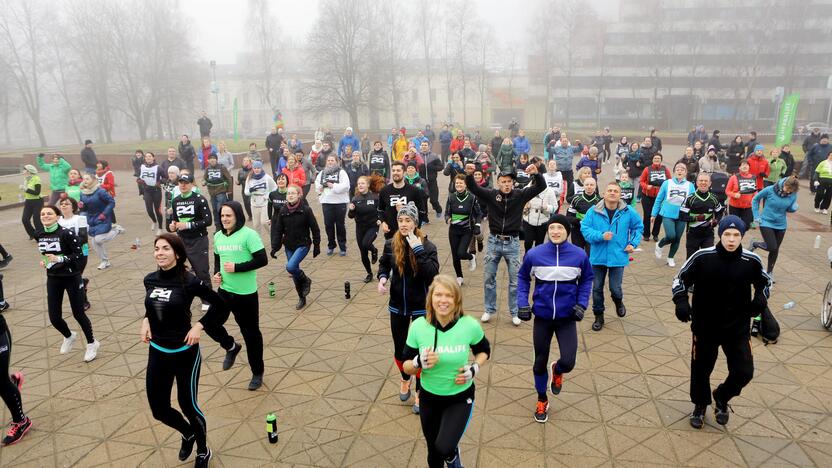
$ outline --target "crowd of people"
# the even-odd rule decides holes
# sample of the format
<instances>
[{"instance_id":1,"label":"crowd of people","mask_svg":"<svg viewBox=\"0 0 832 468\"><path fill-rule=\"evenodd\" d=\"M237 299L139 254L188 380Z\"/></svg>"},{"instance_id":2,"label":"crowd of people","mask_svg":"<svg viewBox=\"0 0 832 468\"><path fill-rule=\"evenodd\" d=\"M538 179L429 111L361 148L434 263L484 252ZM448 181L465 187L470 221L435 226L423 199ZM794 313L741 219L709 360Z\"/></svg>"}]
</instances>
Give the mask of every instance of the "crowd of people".
<instances>
[{"instance_id":1,"label":"crowd of people","mask_svg":"<svg viewBox=\"0 0 832 468\"><path fill-rule=\"evenodd\" d=\"M555 127L546 132L538 154L516 121L508 137L497 130L490 141L444 125L437 135L428 125L409 139L406 128L393 128L386 141L357 137L349 126L337 141L330 132L318 131L309 150L281 127L270 130L263 155L253 142L237 163L223 142L211 143L209 119L203 114L199 147L195 149L187 135L159 161L153 152L137 150L132 161L137 192L150 219L156 270L144 277L146 314L141 326L141 339L149 345L147 396L154 417L182 434L180 460L187 460L196 444L196 466L207 466L210 459L205 418L197 403L202 330L226 351L222 369L230 369L245 346L252 375L248 390L257 391L264 383L263 336L260 329L257 272L285 248L285 270L292 276L297 310L304 310L314 281L301 266L311 252L313 260L322 253L321 219L328 255L348 256L347 217L355 221L355 240L367 284L377 279L377 293L387 294L393 359L400 374L399 397L420 417L428 449L428 466L461 466L458 444L474 409L474 379L492 351L480 325L497 317L498 265L505 260L507 271L506 309L515 328L533 317L534 384L538 397L533 416L541 424L549 420L548 390L558 396L577 357L577 324L592 305L592 330L599 333L605 325L605 283L617 317L626 317L622 277L643 243L654 242L654 255L672 269L684 236L686 260L676 274L671 292L679 321L690 322L694 347L691 370L691 426L702 428L706 407L713 402L717 424L728 422L728 403L749 383L754 372L748 337L759 332L760 317L766 313L772 274L787 227L787 214L797 211L798 182L788 145L766 150L753 133L723 146L717 129L709 135L701 125L690 132L688 145L674 164L666 164L661 140L655 129L636 142L621 136L616 147L608 127L583 143ZM100 345L85 311L90 308L84 274L91 245L100 260L99 271L112 267L106 245L126 230L116 223L116 183L108 162L97 158L89 140L82 152L83 168L75 169L59 155L37 157L37 165L50 173L48 202L36 166L25 165L23 224L28 237L36 242L47 279L48 314L52 325L63 337L60 353L70 353L77 335L61 317L64 293L87 343L84 361L94 361ZM815 195L815 211L827 213L832 195L832 146L827 135L814 132L806 138L803 170ZM0 391L14 418L2 444L15 443L31 428L20 398L23 375L8 373L11 338L4 320L0 320L0 343L9 343L0 361ZM470 272L482 267L484 308L478 321L463 311L464 260ZM711 393L709 379L720 345L728 358L729 377ZM426 225L446 222L449 245L439 245L426 237ZM223 326L232 313L240 328L241 344ZM439 251L451 253L453 273L440 272ZM190 307L197 297L205 314L193 324ZM557 338L560 358L549 364L551 338ZM181 413L170 406L170 394L175 379ZM761 237L742 245L743 236L755 228ZM705 292L721 287L720 301ZM767 251L766 267L754 250ZM1 268L12 258L2 249ZM440 200L441 184L447 184L447 198ZM308 202L313 191L321 210Z\"/></svg>"}]
</instances>

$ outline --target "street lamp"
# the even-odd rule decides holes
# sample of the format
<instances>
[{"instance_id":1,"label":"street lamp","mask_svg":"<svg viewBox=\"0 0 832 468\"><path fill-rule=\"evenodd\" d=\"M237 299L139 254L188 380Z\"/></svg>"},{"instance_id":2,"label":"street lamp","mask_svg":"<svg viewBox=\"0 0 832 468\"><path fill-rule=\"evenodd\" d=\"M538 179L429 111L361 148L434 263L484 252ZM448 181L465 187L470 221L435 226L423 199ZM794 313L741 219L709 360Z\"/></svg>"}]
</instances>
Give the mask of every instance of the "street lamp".
<instances>
[{"instance_id":1,"label":"street lamp","mask_svg":"<svg viewBox=\"0 0 832 468\"><path fill-rule=\"evenodd\" d=\"M827 127L832 127L832 75L829 75L827 82L827 89L830 90L830 94L829 103L826 122L827 122Z\"/></svg>"},{"instance_id":2,"label":"street lamp","mask_svg":"<svg viewBox=\"0 0 832 468\"><path fill-rule=\"evenodd\" d=\"M219 112L219 88L216 79L216 61L211 59L210 65L212 72L212 79L210 92L215 95L215 114L219 125L221 126L221 120Z\"/></svg>"}]
</instances>

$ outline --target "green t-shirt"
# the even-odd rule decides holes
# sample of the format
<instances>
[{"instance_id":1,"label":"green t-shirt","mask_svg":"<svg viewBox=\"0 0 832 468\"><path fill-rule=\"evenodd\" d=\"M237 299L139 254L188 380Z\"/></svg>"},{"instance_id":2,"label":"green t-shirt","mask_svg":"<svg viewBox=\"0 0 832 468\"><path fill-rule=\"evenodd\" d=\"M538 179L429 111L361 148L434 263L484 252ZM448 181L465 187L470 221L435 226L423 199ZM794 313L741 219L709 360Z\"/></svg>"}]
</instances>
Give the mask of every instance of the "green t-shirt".
<instances>
[{"instance_id":1,"label":"green t-shirt","mask_svg":"<svg viewBox=\"0 0 832 468\"><path fill-rule=\"evenodd\" d=\"M226 273L222 267L225 262L240 263L252 260L254 252L264 249L264 245L258 233L248 227L244 226L229 236L220 231L216 232L214 236L214 252L220 256L220 271L222 278L221 289L231 293L243 295L255 293L257 289L257 281L256 270L241 272Z\"/></svg>"},{"instance_id":2,"label":"green t-shirt","mask_svg":"<svg viewBox=\"0 0 832 468\"><path fill-rule=\"evenodd\" d=\"M422 370L421 377L421 386L432 394L445 396L454 395L466 390L472 385L473 381L458 386L454 381L461 368L469 363L470 346L480 342L484 338L484 333L478 321L470 316L462 316L450 329L444 332L427 323L425 318L421 317L414 321L409 329L406 345L420 351L429 347L434 347L434 339L436 343L434 351L438 354L440 360L431 368Z\"/></svg>"}]
</instances>

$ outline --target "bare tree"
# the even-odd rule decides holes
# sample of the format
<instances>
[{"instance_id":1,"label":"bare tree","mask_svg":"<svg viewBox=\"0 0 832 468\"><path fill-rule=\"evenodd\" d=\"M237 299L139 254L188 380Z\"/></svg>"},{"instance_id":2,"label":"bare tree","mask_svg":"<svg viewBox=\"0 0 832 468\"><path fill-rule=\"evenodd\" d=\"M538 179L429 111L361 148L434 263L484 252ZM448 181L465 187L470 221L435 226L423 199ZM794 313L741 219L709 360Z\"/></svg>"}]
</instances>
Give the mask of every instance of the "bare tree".
<instances>
[{"instance_id":1,"label":"bare tree","mask_svg":"<svg viewBox=\"0 0 832 468\"><path fill-rule=\"evenodd\" d=\"M65 107L65 111L72 128L74 134L79 145L83 142L76 117L76 107L72 101L71 95L77 93L73 93L68 75L73 72L70 71L66 56L66 49L64 41L67 36L66 25L59 22L56 26L47 33L48 49L50 54L49 61L54 65L48 70L51 76L63 101Z\"/></svg>"},{"instance_id":2,"label":"bare tree","mask_svg":"<svg viewBox=\"0 0 832 468\"><path fill-rule=\"evenodd\" d=\"M436 117L434 109L434 91L432 87L432 50L434 43L433 38L436 22L436 3L430 0L421 0L416 4L419 33L419 38L421 42L425 67L425 72L428 88L428 95L430 114L429 120L432 124ZM397 119L397 125L399 124Z\"/></svg>"},{"instance_id":3,"label":"bare tree","mask_svg":"<svg viewBox=\"0 0 832 468\"><path fill-rule=\"evenodd\" d=\"M310 63L313 76L304 84L301 98L303 103L304 110L318 115L335 110L346 112L355 133L359 135L359 110L367 105L368 99L370 75L373 71L374 44L368 28L374 23L372 18L367 18L368 12L372 12L367 0L325 0L320 5L319 24L309 35Z\"/></svg>"},{"instance_id":4,"label":"bare tree","mask_svg":"<svg viewBox=\"0 0 832 468\"><path fill-rule=\"evenodd\" d=\"M455 118L453 111L453 96L454 74L455 70L453 52L455 48L453 45L453 32L456 25L455 16L450 16L442 23L442 48L443 52L442 61L445 78L446 92L448 107L447 119L452 126Z\"/></svg>"},{"instance_id":5,"label":"bare tree","mask_svg":"<svg viewBox=\"0 0 832 468\"><path fill-rule=\"evenodd\" d=\"M271 110L276 109L279 103L274 102L275 90L279 85L277 78L279 74L279 57L278 53L280 32L278 28L279 22L271 13L270 4L267 0L248 0L248 7L247 32L255 53L254 58L248 66L254 73L254 82L263 100Z\"/></svg>"},{"instance_id":6,"label":"bare tree","mask_svg":"<svg viewBox=\"0 0 832 468\"><path fill-rule=\"evenodd\" d=\"M11 86L12 88L11 78L5 67L0 67L0 120L2 120L2 125L4 133L4 139L7 147L12 145L11 137L11 133L9 129L9 122L11 114Z\"/></svg>"},{"instance_id":7,"label":"bare tree","mask_svg":"<svg viewBox=\"0 0 832 468\"><path fill-rule=\"evenodd\" d=\"M477 70L476 79L476 85L479 96L480 120L480 127L487 127L485 112L485 103L489 88L489 81L488 62L491 57L489 53L490 49L489 45L488 36L483 33L475 35L476 39L475 43L478 50L475 56L477 60L475 65Z\"/></svg>"},{"instance_id":8,"label":"bare tree","mask_svg":"<svg viewBox=\"0 0 832 468\"><path fill-rule=\"evenodd\" d=\"M392 108L395 126L403 123L400 110L402 95L409 81L407 74L401 72L402 68L412 56L415 44L410 40L410 15L401 13L401 6L392 2L380 2L378 5L380 18L384 18L384 27L377 31L380 56L382 63L376 70L383 78L384 84L382 88L386 91L381 94L387 98L382 100ZM417 17L421 20L423 6L421 2L415 5ZM430 89L430 63L426 61L428 89ZM433 112L431 95L429 95L431 115Z\"/></svg>"},{"instance_id":9,"label":"bare tree","mask_svg":"<svg viewBox=\"0 0 832 468\"><path fill-rule=\"evenodd\" d=\"M0 12L0 44L4 47L0 54L0 65L9 70L15 83L25 110L33 125L41 146L48 146L42 122L41 84L41 66L43 62L43 45L40 30L40 22L47 14L40 0L9 0Z\"/></svg>"}]
</instances>

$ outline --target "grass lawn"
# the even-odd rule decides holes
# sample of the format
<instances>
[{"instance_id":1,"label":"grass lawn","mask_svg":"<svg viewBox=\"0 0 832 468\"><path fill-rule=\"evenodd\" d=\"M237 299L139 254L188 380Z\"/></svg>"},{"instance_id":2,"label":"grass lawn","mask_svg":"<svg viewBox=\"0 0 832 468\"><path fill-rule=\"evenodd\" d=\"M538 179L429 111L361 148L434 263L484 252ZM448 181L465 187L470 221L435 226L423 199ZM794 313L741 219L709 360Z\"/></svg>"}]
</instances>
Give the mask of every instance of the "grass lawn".
<instances>
[{"instance_id":1,"label":"grass lawn","mask_svg":"<svg viewBox=\"0 0 832 468\"><path fill-rule=\"evenodd\" d=\"M18 194L23 193L19 190L19 186L21 182L22 184L23 177L21 176L18 181L12 182L4 182L0 183L0 205L5 205L18 202Z\"/></svg>"}]
</instances>

